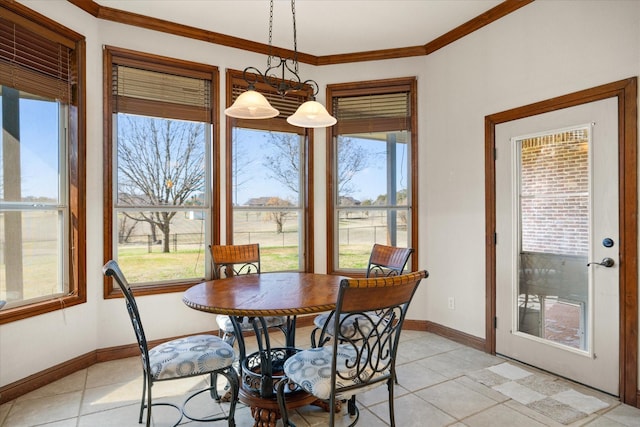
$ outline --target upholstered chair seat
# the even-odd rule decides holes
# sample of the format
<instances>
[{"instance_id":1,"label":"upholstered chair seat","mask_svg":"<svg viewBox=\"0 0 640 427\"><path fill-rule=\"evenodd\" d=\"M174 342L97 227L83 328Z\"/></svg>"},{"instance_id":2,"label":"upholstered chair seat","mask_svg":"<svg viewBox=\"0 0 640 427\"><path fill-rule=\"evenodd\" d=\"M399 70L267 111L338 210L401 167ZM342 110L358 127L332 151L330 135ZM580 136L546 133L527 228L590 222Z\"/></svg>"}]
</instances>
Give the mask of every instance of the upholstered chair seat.
<instances>
[{"instance_id":1,"label":"upholstered chair seat","mask_svg":"<svg viewBox=\"0 0 640 427\"><path fill-rule=\"evenodd\" d=\"M235 350L218 336L202 334L173 340L159 345L149 350L149 358L151 370L151 377L155 380L194 376L224 369L232 365L236 359Z\"/></svg>"}]
</instances>

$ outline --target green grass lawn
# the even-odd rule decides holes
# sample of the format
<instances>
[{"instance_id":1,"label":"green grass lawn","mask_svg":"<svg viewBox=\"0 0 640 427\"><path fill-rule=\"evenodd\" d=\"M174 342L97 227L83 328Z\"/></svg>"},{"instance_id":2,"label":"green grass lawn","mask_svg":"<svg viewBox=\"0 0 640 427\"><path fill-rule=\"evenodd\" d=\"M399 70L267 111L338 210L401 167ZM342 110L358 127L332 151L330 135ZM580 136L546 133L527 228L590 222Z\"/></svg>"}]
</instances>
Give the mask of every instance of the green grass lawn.
<instances>
[{"instance_id":1,"label":"green grass lawn","mask_svg":"<svg viewBox=\"0 0 640 427\"><path fill-rule=\"evenodd\" d=\"M199 279L204 277L205 263L210 262L209 254L200 249L185 249L168 253L156 252L148 253L147 248L121 248L118 257L118 262L131 284L159 281L166 281L182 279ZM295 271L299 269L298 248L294 246L277 247L261 246L260 251L262 272L289 270ZM352 245L342 249L340 268L351 269L366 268L369 255L370 247Z\"/></svg>"}]
</instances>

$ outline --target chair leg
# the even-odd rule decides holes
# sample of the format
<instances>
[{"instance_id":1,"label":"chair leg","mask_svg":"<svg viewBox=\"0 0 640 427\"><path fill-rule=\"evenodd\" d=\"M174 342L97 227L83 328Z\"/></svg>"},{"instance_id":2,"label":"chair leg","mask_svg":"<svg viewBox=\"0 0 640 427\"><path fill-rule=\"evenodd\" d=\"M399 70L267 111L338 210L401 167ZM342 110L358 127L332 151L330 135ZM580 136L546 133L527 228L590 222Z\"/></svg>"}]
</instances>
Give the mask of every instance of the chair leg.
<instances>
[{"instance_id":1,"label":"chair leg","mask_svg":"<svg viewBox=\"0 0 640 427\"><path fill-rule=\"evenodd\" d=\"M150 427L151 426L151 422L152 400L152 383L151 379L148 375L147 378L147 402L146 406L147 408L146 427Z\"/></svg>"},{"instance_id":2,"label":"chair leg","mask_svg":"<svg viewBox=\"0 0 640 427\"><path fill-rule=\"evenodd\" d=\"M348 405L347 406L349 415L353 417L354 415L355 417L357 409L356 406L356 399L355 395L352 395L348 401Z\"/></svg>"},{"instance_id":3,"label":"chair leg","mask_svg":"<svg viewBox=\"0 0 640 427\"><path fill-rule=\"evenodd\" d=\"M229 401L230 405L228 415L224 415L213 417L208 417L200 418L188 413L187 409L188 403L201 394L208 392L213 396L214 393L213 388L217 388L217 384L211 384L209 388L199 390L187 397L183 403L181 408L168 403L166 405L175 407L181 411L182 417L175 425L179 425L182 418L183 417L198 423L210 422L224 420L228 420L228 427L235 427L235 411L238 400L239 388L239 379L234 367L230 365L229 367L216 372L216 374L224 376L230 389L229 394Z\"/></svg>"},{"instance_id":4,"label":"chair leg","mask_svg":"<svg viewBox=\"0 0 640 427\"><path fill-rule=\"evenodd\" d=\"M236 427L235 418L235 414L236 406L238 401L239 389L239 378L236 371L234 367L230 367L227 371L225 371L222 375L226 377L229 387L231 391L229 412L228 415L228 427Z\"/></svg>"},{"instance_id":5,"label":"chair leg","mask_svg":"<svg viewBox=\"0 0 640 427\"><path fill-rule=\"evenodd\" d=\"M213 399L217 402L221 402L221 397L218 392L217 387L217 373L213 372L210 374L211 392L210 390L211 398Z\"/></svg>"},{"instance_id":6,"label":"chair leg","mask_svg":"<svg viewBox=\"0 0 640 427\"><path fill-rule=\"evenodd\" d=\"M285 378L279 382L276 389L276 395L282 422L284 427L297 427L289 419L285 401L284 390L285 386L288 384L288 380L289 379Z\"/></svg>"},{"instance_id":7,"label":"chair leg","mask_svg":"<svg viewBox=\"0 0 640 427\"><path fill-rule=\"evenodd\" d=\"M394 401L394 382L392 378L387 381L387 385L389 393L389 409L390 423L390 427L395 427Z\"/></svg>"},{"instance_id":8,"label":"chair leg","mask_svg":"<svg viewBox=\"0 0 640 427\"><path fill-rule=\"evenodd\" d=\"M143 387L141 401L140 406L139 419L138 423L142 423L143 413L144 413L145 403L147 392L147 386L148 380L147 373L143 371Z\"/></svg>"}]
</instances>

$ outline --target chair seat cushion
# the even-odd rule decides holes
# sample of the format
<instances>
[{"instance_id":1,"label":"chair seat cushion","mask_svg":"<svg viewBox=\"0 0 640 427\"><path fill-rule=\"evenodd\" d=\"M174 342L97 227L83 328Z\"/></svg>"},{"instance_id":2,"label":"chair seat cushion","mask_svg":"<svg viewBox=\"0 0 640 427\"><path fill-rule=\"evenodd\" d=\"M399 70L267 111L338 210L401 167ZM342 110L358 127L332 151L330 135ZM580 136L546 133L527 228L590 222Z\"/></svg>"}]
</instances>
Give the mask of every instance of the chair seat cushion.
<instances>
[{"instance_id":1,"label":"chair seat cushion","mask_svg":"<svg viewBox=\"0 0 640 427\"><path fill-rule=\"evenodd\" d=\"M216 315L216 321L220 330L226 333L233 334L234 330L232 322L230 316L224 315ZM283 316L267 316L263 318L266 322L268 328L283 326L286 322L286 318ZM252 322L249 317L245 316L241 318L240 326L242 331L253 331L253 326Z\"/></svg>"},{"instance_id":2,"label":"chair seat cushion","mask_svg":"<svg viewBox=\"0 0 640 427\"><path fill-rule=\"evenodd\" d=\"M380 319L375 313L367 313L368 317L361 314L351 315L348 317L342 315L341 331L341 335L348 338L354 337L356 333L354 326L357 320L362 334L367 335L373 330L373 323L378 324ZM335 326L335 315L332 311L331 313L324 313L315 317L314 321L314 325L318 328L322 329L327 322L327 320L331 314L331 317L326 328L326 333L332 336Z\"/></svg>"},{"instance_id":3,"label":"chair seat cushion","mask_svg":"<svg viewBox=\"0 0 640 427\"><path fill-rule=\"evenodd\" d=\"M193 376L208 373L231 366L236 358L233 348L216 335L196 335L174 340L161 344L149 350L149 360L151 368L151 376L156 380Z\"/></svg>"},{"instance_id":4,"label":"chair seat cushion","mask_svg":"<svg viewBox=\"0 0 640 427\"><path fill-rule=\"evenodd\" d=\"M290 357L284 364L284 371L289 380L297 384L309 393L321 399L326 400L330 398L331 390L331 366L333 354L333 346L314 348L301 351ZM353 345L344 344L338 346L336 366L337 372L336 384L337 388L345 387L362 383L364 378L369 381L389 374L389 369L375 374L370 370L366 369L358 376L352 367L355 363L357 355ZM336 394L336 399L348 399L354 394L364 392L383 384L385 382L377 382L358 389Z\"/></svg>"}]
</instances>

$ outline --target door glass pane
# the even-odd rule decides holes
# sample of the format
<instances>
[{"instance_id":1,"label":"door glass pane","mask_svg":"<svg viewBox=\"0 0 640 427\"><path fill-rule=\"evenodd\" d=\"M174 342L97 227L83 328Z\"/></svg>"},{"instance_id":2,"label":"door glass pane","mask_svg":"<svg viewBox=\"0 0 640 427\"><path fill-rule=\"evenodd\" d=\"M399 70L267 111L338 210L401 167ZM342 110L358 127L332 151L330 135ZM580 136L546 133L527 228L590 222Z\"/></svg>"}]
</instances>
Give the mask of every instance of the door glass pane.
<instances>
[{"instance_id":1,"label":"door glass pane","mask_svg":"<svg viewBox=\"0 0 640 427\"><path fill-rule=\"evenodd\" d=\"M588 271L586 267L588 255L590 214L589 203L589 127L544 134L517 140L520 172L519 185L520 238L518 292L518 331L574 348L584 350L588 347Z\"/></svg>"}]
</instances>

